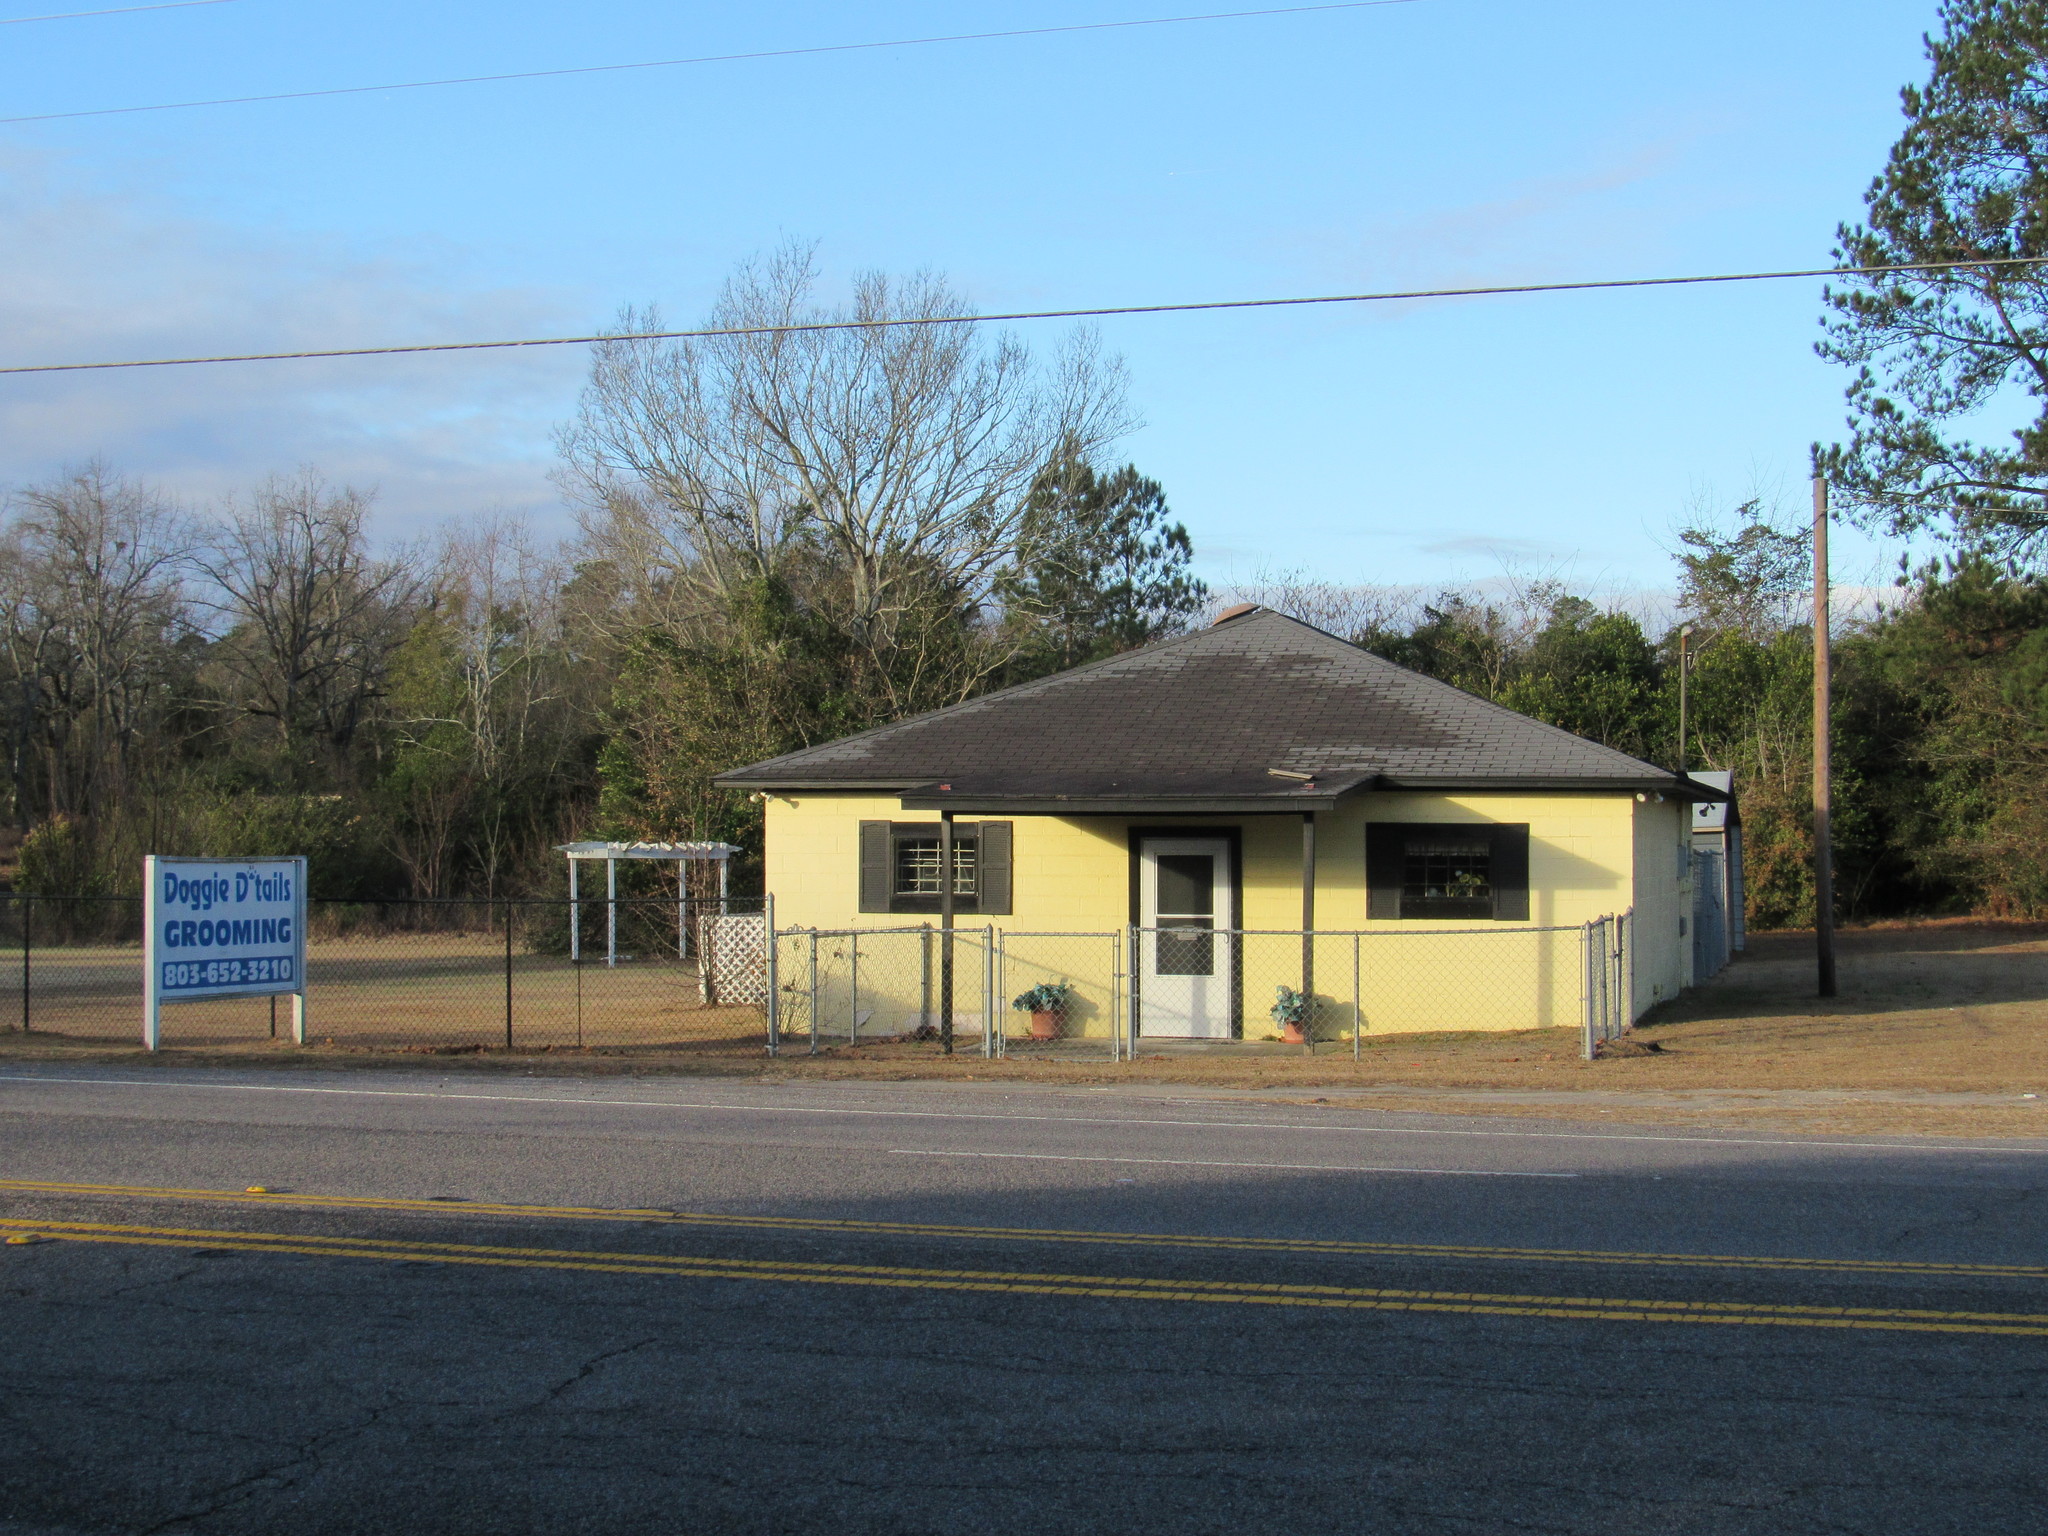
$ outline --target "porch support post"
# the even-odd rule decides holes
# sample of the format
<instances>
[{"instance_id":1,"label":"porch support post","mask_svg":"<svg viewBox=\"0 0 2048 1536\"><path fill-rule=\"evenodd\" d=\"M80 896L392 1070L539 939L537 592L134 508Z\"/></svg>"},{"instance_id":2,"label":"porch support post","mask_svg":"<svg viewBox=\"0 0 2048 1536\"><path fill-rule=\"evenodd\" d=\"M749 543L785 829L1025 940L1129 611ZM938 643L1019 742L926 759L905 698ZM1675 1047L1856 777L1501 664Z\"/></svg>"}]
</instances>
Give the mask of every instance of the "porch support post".
<instances>
[{"instance_id":1,"label":"porch support post","mask_svg":"<svg viewBox=\"0 0 2048 1536\"><path fill-rule=\"evenodd\" d=\"M955 982L954 951L955 898L954 889L954 817L949 809L940 812L940 974L939 1031L942 1053L950 1056L954 1049L954 1004Z\"/></svg>"},{"instance_id":2,"label":"porch support post","mask_svg":"<svg viewBox=\"0 0 2048 1536\"><path fill-rule=\"evenodd\" d=\"M1311 999L1310 1017L1303 1022L1308 1051L1313 1051L1313 1000L1315 988L1314 965L1315 894L1316 880L1316 813L1302 812L1302 922L1301 989L1305 997Z\"/></svg>"}]
</instances>

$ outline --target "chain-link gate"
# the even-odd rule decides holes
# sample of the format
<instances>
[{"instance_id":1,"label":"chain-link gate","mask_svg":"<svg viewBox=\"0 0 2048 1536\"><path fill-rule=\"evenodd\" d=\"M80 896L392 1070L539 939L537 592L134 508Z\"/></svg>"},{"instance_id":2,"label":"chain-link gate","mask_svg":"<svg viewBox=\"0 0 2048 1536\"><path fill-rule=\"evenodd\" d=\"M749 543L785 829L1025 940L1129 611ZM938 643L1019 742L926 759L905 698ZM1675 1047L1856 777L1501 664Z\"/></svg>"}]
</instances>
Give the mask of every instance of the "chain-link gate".
<instances>
[{"instance_id":1,"label":"chain-link gate","mask_svg":"<svg viewBox=\"0 0 2048 1536\"><path fill-rule=\"evenodd\" d=\"M1581 931L1583 989L1582 1052L1585 1059L1594 1060L1600 1045L1620 1038L1634 1023L1634 914L1632 909L1621 914L1606 916L1586 924Z\"/></svg>"},{"instance_id":2,"label":"chain-link gate","mask_svg":"<svg viewBox=\"0 0 2048 1536\"><path fill-rule=\"evenodd\" d=\"M1071 1058L1104 1054L1113 1062L1124 1056L1125 982L1123 933L1113 932L1025 932L1004 930L997 933L996 990L1000 1011L996 1026L997 1051L1004 1056Z\"/></svg>"}]
</instances>

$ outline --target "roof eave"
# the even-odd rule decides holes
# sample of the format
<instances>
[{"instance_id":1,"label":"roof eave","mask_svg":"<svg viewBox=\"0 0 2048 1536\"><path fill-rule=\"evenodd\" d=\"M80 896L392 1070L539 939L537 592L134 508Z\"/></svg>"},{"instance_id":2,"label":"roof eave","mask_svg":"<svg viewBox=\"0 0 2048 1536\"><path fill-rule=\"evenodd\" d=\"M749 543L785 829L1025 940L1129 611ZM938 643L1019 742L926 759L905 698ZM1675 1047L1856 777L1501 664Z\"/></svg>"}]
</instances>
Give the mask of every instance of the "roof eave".
<instances>
[{"instance_id":1,"label":"roof eave","mask_svg":"<svg viewBox=\"0 0 2048 1536\"><path fill-rule=\"evenodd\" d=\"M1375 787L1384 790L1544 791L1587 793L1661 793L1678 799L1717 802L1730 798L1721 790L1667 773L1649 775L1600 777L1562 776L1385 775Z\"/></svg>"},{"instance_id":2,"label":"roof eave","mask_svg":"<svg viewBox=\"0 0 2048 1536\"><path fill-rule=\"evenodd\" d=\"M772 793L799 791L818 792L822 791L861 792L886 795L912 791L938 782L932 778L842 779L773 777L755 778L741 777L744 769L714 777L711 784L723 789Z\"/></svg>"},{"instance_id":3,"label":"roof eave","mask_svg":"<svg viewBox=\"0 0 2048 1536\"><path fill-rule=\"evenodd\" d=\"M1349 785L1333 785L1321 792L1288 791L1262 795L1194 794L1045 794L957 793L939 789L937 779L902 780L813 779L742 780L727 775L713 781L721 787L771 793L854 792L898 796L904 810L951 810L979 814L1007 811L1018 814L1278 814L1334 809L1357 794L1370 791L1540 792L1589 794L1656 793L1687 801L1719 802L1731 798L1717 788L1671 774L1650 774L1612 777L1560 776L1380 775Z\"/></svg>"},{"instance_id":4,"label":"roof eave","mask_svg":"<svg viewBox=\"0 0 2048 1536\"><path fill-rule=\"evenodd\" d=\"M972 814L1069 815L1207 815L1294 814L1335 809L1349 794L1299 793L1273 796L1211 796L1199 795L1101 796L989 795L942 793L906 794L899 801L905 810L944 810Z\"/></svg>"}]
</instances>

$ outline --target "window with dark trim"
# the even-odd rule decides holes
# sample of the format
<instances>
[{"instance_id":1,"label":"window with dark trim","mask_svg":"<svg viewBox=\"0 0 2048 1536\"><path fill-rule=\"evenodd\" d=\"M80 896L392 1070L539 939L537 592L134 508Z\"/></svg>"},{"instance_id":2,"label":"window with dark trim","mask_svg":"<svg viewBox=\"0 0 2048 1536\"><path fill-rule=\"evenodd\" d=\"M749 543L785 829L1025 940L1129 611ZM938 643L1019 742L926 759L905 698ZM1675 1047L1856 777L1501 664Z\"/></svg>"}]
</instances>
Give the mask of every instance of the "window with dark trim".
<instances>
[{"instance_id":1,"label":"window with dark trim","mask_svg":"<svg viewBox=\"0 0 2048 1536\"><path fill-rule=\"evenodd\" d=\"M1500 823L1370 823L1366 829L1367 915L1370 919L1526 921L1529 916L1528 825Z\"/></svg>"},{"instance_id":2,"label":"window with dark trim","mask_svg":"<svg viewBox=\"0 0 2048 1536\"><path fill-rule=\"evenodd\" d=\"M859 910L864 913L938 913L941 908L941 835L939 822L860 822ZM956 914L1007 914L1011 911L1012 822L955 822L953 844L953 903Z\"/></svg>"},{"instance_id":3,"label":"window with dark trim","mask_svg":"<svg viewBox=\"0 0 2048 1536\"><path fill-rule=\"evenodd\" d=\"M1399 914L1404 918L1467 918L1490 919L1494 916L1493 839L1484 829L1476 834L1447 828L1438 834L1410 834L1404 841Z\"/></svg>"},{"instance_id":4,"label":"window with dark trim","mask_svg":"<svg viewBox=\"0 0 2048 1536\"><path fill-rule=\"evenodd\" d=\"M941 876L942 840L935 832L928 836L900 829L892 838L892 901L929 898L935 910L942 891ZM953 846L953 893L957 902L973 903L978 894L977 838L956 833Z\"/></svg>"}]
</instances>

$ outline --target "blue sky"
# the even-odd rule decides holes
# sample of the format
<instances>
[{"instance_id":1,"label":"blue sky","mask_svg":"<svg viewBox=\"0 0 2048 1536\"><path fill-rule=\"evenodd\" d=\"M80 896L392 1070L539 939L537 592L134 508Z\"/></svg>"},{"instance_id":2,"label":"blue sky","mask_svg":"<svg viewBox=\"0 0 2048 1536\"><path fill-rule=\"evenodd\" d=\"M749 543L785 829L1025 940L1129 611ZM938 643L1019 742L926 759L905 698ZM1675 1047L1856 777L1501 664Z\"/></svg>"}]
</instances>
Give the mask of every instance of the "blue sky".
<instances>
[{"instance_id":1,"label":"blue sky","mask_svg":"<svg viewBox=\"0 0 2048 1536\"><path fill-rule=\"evenodd\" d=\"M1899 85L1918 78L1934 0L1732 0L1702 8L1592 0L1420 0L1381 8L0 127L0 354L37 361L588 331L633 301L696 317L737 260L789 238L817 240L828 272L935 267L987 310L1819 265L1897 133ZM1127 358L1143 426L1124 452L1165 485L1212 581L1289 569L1327 580L1437 585L1491 577L1505 560L1617 593L1664 586L1673 528L1696 506L1776 493L1797 514L1808 442L1840 432L1840 373L1814 357L1818 283L1104 321L1103 342ZM307 464L377 492L385 531L495 508L566 526L550 476L552 427L572 409L583 360L565 351L0 380L0 485L27 483L95 453L202 506L275 470ZM711 4L237 0L207 7L0 27L0 115L1202 11L1195 0ZM1851 580L1887 554L1850 539L1840 569ZM65 9L19 0L0 16Z\"/></svg>"}]
</instances>

